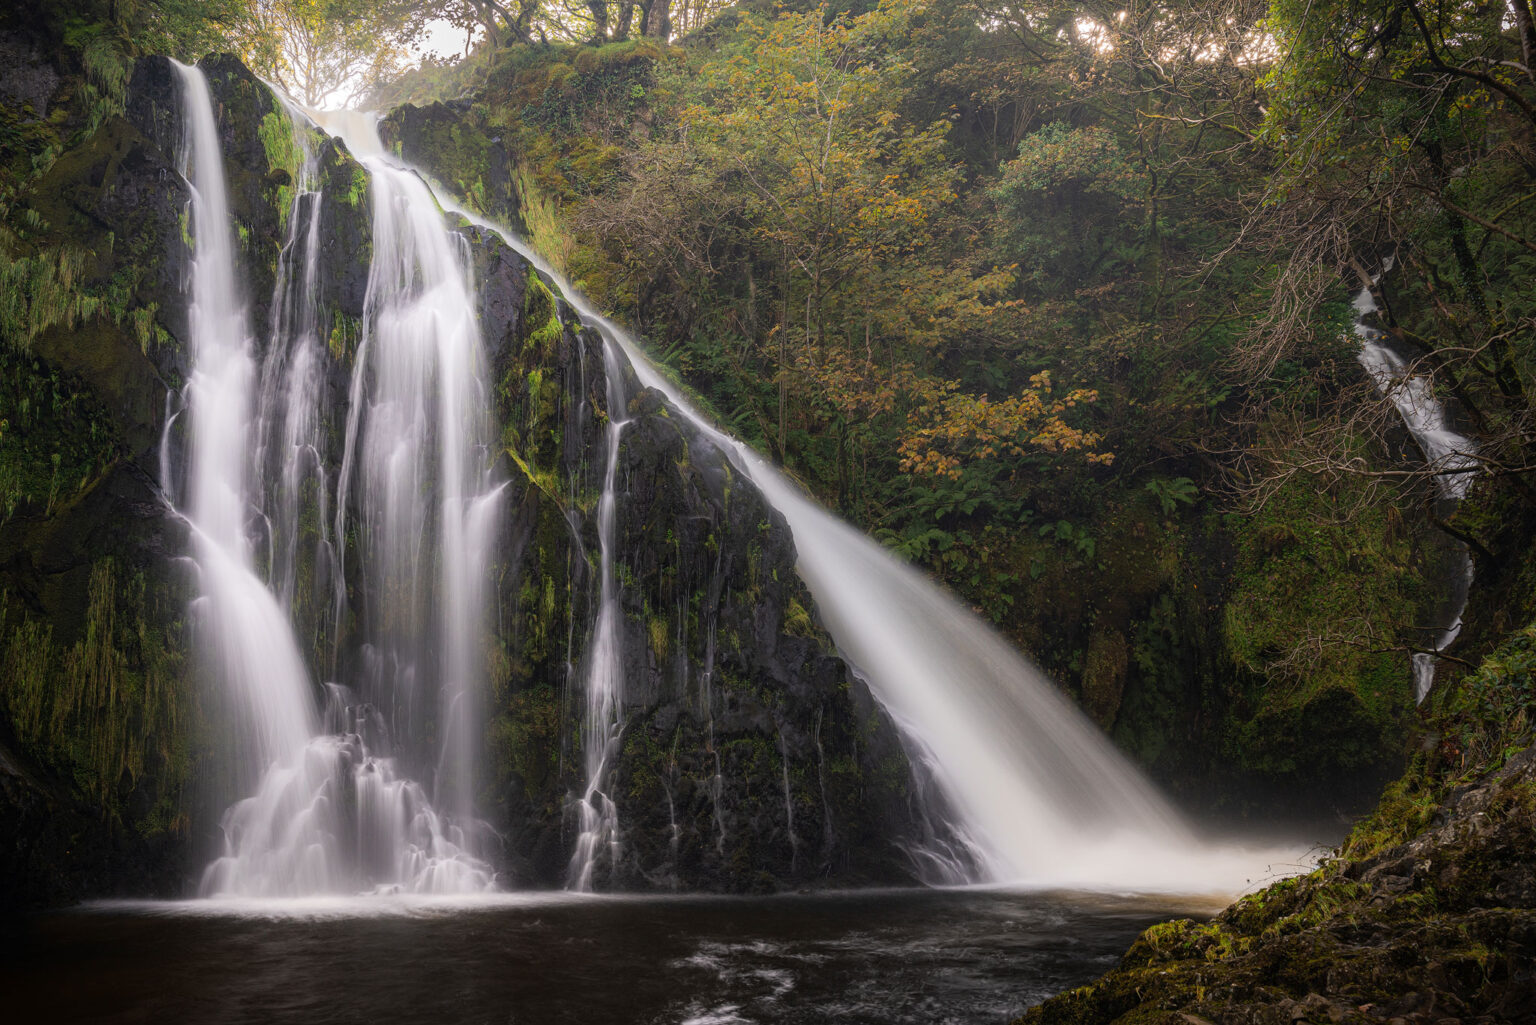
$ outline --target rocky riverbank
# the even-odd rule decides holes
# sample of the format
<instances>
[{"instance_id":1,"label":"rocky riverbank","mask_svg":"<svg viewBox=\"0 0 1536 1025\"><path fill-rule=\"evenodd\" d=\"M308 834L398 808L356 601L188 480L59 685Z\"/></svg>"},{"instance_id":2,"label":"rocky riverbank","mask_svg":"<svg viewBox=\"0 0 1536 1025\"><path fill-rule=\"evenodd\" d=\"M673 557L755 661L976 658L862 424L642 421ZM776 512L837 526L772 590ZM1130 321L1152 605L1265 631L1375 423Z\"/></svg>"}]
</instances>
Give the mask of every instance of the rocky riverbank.
<instances>
[{"instance_id":1,"label":"rocky riverbank","mask_svg":"<svg viewBox=\"0 0 1536 1025\"><path fill-rule=\"evenodd\" d=\"M1438 695L1427 720L1426 751L1384 795L1376 811L1359 823L1336 855L1307 876L1288 879L1242 899L1208 922L1181 920L1159 924L1144 932L1114 969L1099 980L1046 1001L1019 1019L1021 1025L1154 1022L1283 1025L1298 1022L1536 1022L1536 747L1531 747L1534 630L1520 631L1450 694Z\"/></svg>"}]
</instances>

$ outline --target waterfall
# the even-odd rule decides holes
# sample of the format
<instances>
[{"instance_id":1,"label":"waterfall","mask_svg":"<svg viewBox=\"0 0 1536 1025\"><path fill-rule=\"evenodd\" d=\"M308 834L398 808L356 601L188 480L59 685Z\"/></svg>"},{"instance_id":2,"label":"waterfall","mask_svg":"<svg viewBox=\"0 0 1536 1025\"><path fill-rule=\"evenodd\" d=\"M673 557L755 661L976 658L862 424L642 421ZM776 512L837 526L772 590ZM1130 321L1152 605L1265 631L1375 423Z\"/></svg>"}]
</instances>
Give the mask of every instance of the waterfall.
<instances>
[{"instance_id":1,"label":"waterfall","mask_svg":"<svg viewBox=\"0 0 1536 1025\"><path fill-rule=\"evenodd\" d=\"M586 710L581 739L587 783L578 807L580 830L568 873L568 888L590 892L599 855L607 852L611 864L618 863L618 809L606 791L608 773L620 742L620 713L623 696L623 670L620 637L621 597L616 579L614 557L617 494L616 479L623 433L630 420L621 413L628 408L618 356L611 343L604 345L609 421L606 431L606 460L603 486L598 507L600 558L600 603L586 674Z\"/></svg>"},{"instance_id":2,"label":"waterfall","mask_svg":"<svg viewBox=\"0 0 1536 1025\"><path fill-rule=\"evenodd\" d=\"M408 747L418 746L433 714L441 732L434 798L462 820L472 813L481 685L486 579L500 489L491 479L489 398L468 257L462 239L450 234L429 191L415 175L366 152L359 155L371 178L374 245L361 340L354 368L335 535L346 537L351 504L357 506L363 626L373 664L363 692L371 700L389 702L398 742Z\"/></svg>"},{"instance_id":3,"label":"waterfall","mask_svg":"<svg viewBox=\"0 0 1536 1025\"><path fill-rule=\"evenodd\" d=\"M1379 279L1379 274L1356 295L1353 305L1357 315L1352 330L1361 343L1357 358L1381 393L1392 402L1421 451L1428 468L1437 471L1434 484L1446 514L1466 496L1478 465L1475 442L1452 429L1445 406L1435 396L1430 378L1412 373L1407 362L1390 344L1385 333L1370 325L1369 319L1378 309L1372 290ZM1459 635L1475 569L1466 546L1458 541L1446 607L1448 614L1430 652L1417 652L1411 657L1417 703L1422 703L1433 684L1437 653L1447 649ZM1384 263L1382 274L1390 271L1393 262L1390 257Z\"/></svg>"},{"instance_id":4,"label":"waterfall","mask_svg":"<svg viewBox=\"0 0 1536 1025\"><path fill-rule=\"evenodd\" d=\"M255 571L252 547L246 529L251 500L247 485L250 470L246 450L257 371L246 307L236 282L233 241L217 130L207 83L199 70L178 64L185 110L185 137L179 162L192 187L191 232L196 244L190 272L189 333L193 367L183 398L189 419L190 445L186 503L201 594L194 603L199 649L233 696L242 721L238 736L254 740L247 761L258 770L292 761L302 753L315 729L308 674L283 610Z\"/></svg>"},{"instance_id":5,"label":"waterfall","mask_svg":"<svg viewBox=\"0 0 1536 1025\"><path fill-rule=\"evenodd\" d=\"M1265 861L1298 864L1297 850L1259 851L1203 844L1173 808L1075 707L988 625L883 547L822 509L752 449L716 430L651 362L633 337L598 313L517 235L449 201L440 188L436 193L443 208L497 233L557 286L582 319L628 358L643 386L656 389L730 458L787 520L798 554L797 569L811 591L822 619L843 654L901 730L920 787L933 792L934 842L914 853L914 865L934 883L1017 883L1182 891L1237 892L1270 873ZM594 849L612 831L601 783L605 753L616 740L607 702L618 685L589 678L587 744L588 791L581 806L583 844ZM572 863L572 886L587 885L591 855L579 852ZM376 127L354 120L343 129L375 140L358 144L376 147ZM617 432L610 428L610 477ZM594 674L605 660L593 657Z\"/></svg>"},{"instance_id":6,"label":"waterfall","mask_svg":"<svg viewBox=\"0 0 1536 1025\"><path fill-rule=\"evenodd\" d=\"M353 392L369 401L366 417L353 402L339 489L325 463L314 258L319 204L307 149L277 276L272 337L261 369L238 279L218 130L208 85L201 70L177 64L186 136L180 163L191 186L190 346L193 368L183 397L190 441L185 502L201 593L194 603L198 652L236 705L235 756L253 785L223 816L224 850L205 870L199 891L206 896L295 896L374 889L440 893L484 890L494 882L490 867L476 855L482 832L472 815L479 630L498 490L488 478L478 353L468 272L421 183L389 168L375 182L376 258ZM323 716L290 617L298 576L301 508L310 501L320 522L311 573L343 596L340 539L347 537L346 487L354 466L374 517L362 526L363 574L390 589L378 608L372 647L393 657L370 662L399 672L378 671L358 690L327 683ZM403 691L409 709L430 680L438 682L436 720L442 743L433 795L401 772L401 753L423 760L390 697ZM252 534L264 538L271 585L262 579ZM177 494L168 454L161 463L168 494ZM338 599L327 632L339 629L344 609ZM331 494L337 494L334 533L328 532ZM426 509L427 493L438 495L438 508Z\"/></svg>"},{"instance_id":7,"label":"waterfall","mask_svg":"<svg viewBox=\"0 0 1536 1025\"><path fill-rule=\"evenodd\" d=\"M263 509L270 567L268 575L280 605L299 618L300 582L307 553L313 586L313 598L344 591L338 554L330 528L331 481L324 460L329 415L324 388L326 353L321 333L318 280L321 194L316 187L318 164L310 133L303 129L299 113L285 101L295 146L301 154L291 207L289 238L279 253L272 305L272 331L262 368L257 412L255 465L258 476L255 497L261 498L260 481L276 481ZM308 650L318 651L335 643L334 600L306 611L299 627ZM313 550L302 551L306 501L315 508Z\"/></svg>"}]
</instances>

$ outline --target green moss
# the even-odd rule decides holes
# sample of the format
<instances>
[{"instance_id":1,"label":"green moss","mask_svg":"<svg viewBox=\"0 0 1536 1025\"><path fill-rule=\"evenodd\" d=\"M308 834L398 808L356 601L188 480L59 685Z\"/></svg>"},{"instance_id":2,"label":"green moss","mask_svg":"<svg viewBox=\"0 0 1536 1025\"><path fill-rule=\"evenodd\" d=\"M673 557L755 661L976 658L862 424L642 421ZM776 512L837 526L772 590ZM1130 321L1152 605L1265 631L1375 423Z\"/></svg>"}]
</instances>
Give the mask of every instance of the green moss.
<instances>
[{"instance_id":1,"label":"green moss","mask_svg":"<svg viewBox=\"0 0 1536 1025\"><path fill-rule=\"evenodd\" d=\"M663 661L667 658L670 648L670 627L667 621L662 617L652 615L647 622L647 628L651 649L655 654L658 661Z\"/></svg>"},{"instance_id":2,"label":"green moss","mask_svg":"<svg viewBox=\"0 0 1536 1025\"><path fill-rule=\"evenodd\" d=\"M91 567L83 635L69 647L57 643L52 628L0 604L0 622L9 633L0 666L0 698L22 744L34 757L61 770L113 821L124 822L130 817L130 797L141 788L158 797L136 825L144 834L186 827L179 800L189 772L192 724L183 653L169 645L154 625L143 576L121 579L113 559L103 558Z\"/></svg>"},{"instance_id":3,"label":"green moss","mask_svg":"<svg viewBox=\"0 0 1536 1025\"><path fill-rule=\"evenodd\" d=\"M105 25L93 26L88 36L79 42L82 67L85 72L85 81L79 86L80 97L88 113L86 135L93 134L112 116L122 113L127 96L127 87L131 70L131 62L120 51L117 40ZM70 34L66 31L66 43Z\"/></svg>"},{"instance_id":4,"label":"green moss","mask_svg":"<svg viewBox=\"0 0 1536 1025\"><path fill-rule=\"evenodd\" d=\"M783 624L784 632L791 636L802 637L813 637L818 634L814 623L804 606L794 597L790 597L786 602Z\"/></svg>"},{"instance_id":5,"label":"green moss","mask_svg":"<svg viewBox=\"0 0 1536 1025\"><path fill-rule=\"evenodd\" d=\"M302 163L302 151L295 136L295 126L285 110L280 107L263 115L258 127L258 136L266 155L269 172L280 170L287 172L291 180L298 180Z\"/></svg>"},{"instance_id":6,"label":"green moss","mask_svg":"<svg viewBox=\"0 0 1536 1025\"><path fill-rule=\"evenodd\" d=\"M289 222L293 212L293 206L296 193L294 187L288 184L280 184L275 191L275 199L274 203L278 217L279 233L286 233Z\"/></svg>"},{"instance_id":7,"label":"green moss","mask_svg":"<svg viewBox=\"0 0 1536 1025\"><path fill-rule=\"evenodd\" d=\"M563 326L558 315L558 308L552 292L538 275L530 275L524 299L522 327L523 341L523 352L525 360L542 362L546 360L563 333Z\"/></svg>"},{"instance_id":8,"label":"green moss","mask_svg":"<svg viewBox=\"0 0 1536 1025\"><path fill-rule=\"evenodd\" d=\"M356 209L363 205L369 194L369 182L367 172L359 165L353 165L348 189L343 198L349 207Z\"/></svg>"},{"instance_id":9,"label":"green moss","mask_svg":"<svg viewBox=\"0 0 1536 1025\"><path fill-rule=\"evenodd\" d=\"M74 245L57 245L46 248L31 256L13 255L4 234L0 232L0 344L12 351L25 352L37 336L49 328L58 326L68 329L101 309L101 300L83 288L83 271L90 257L86 251Z\"/></svg>"},{"instance_id":10,"label":"green moss","mask_svg":"<svg viewBox=\"0 0 1536 1025\"><path fill-rule=\"evenodd\" d=\"M93 401L83 383L39 359L0 351L0 525L23 507L48 516L58 505L71 502L98 483L120 456L119 442L110 417Z\"/></svg>"},{"instance_id":11,"label":"green moss","mask_svg":"<svg viewBox=\"0 0 1536 1025\"><path fill-rule=\"evenodd\" d=\"M529 243L561 274L569 274L571 261L576 248L572 232L566 227L557 198L542 186L539 174L529 169L520 158L514 173L514 187L517 194L520 216L525 226Z\"/></svg>"},{"instance_id":12,"label":"green moss","mask_svg":"<svg viewBox=\"0 0 1536 1025\"><path fill-rule=\"evenodd\" d=\"M332 314L332 325L327 339L329 351L337 361L349 362L355 353L361 337L362 328L360 322L335 308Z\"/></svg>"},{"instance_id":13,"label":"green moss","mask_svg":"<svg viewBox=\"0 0 1536 1025\"><path fill-rule=\"evenodd\" d=\"M548 789L558 768L561 728L558 696L552 688L545 686L505 696L499 711L492 718L488 727L490 764L508 767L521 781L528 792L535 793Z\"/></svg>"}]
</instances>

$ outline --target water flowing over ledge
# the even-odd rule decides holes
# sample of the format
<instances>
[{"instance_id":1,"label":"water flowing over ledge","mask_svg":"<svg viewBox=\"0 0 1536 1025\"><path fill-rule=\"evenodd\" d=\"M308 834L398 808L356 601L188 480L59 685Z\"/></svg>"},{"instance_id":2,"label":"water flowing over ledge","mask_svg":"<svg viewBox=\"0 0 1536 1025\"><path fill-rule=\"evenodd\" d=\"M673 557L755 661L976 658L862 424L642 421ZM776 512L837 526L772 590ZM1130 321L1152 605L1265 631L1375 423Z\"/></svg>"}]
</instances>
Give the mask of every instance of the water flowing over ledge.
<instances>
[{"instance_id":1,"label":"water flowing over ledge","mask_svg":"<svg viewBox=\"0 0 1536 1025\"><path fill-rule=\"evenodd\" d=\"M585 321L628 358L642 386L658 391L751 480L788 523L798 552L797 568L816 600L818 612L840 649L904 733L905 745L937 828L931 841L910 853L926 881L940 885L1005 883L1104 890L1235 894L1308 866L1302 847L1256 848L1206 843L1085 717L988 625L879 545L819 507L755 452L714 428L649 360L635 338L596 311L516 234L453 203L440 188L434 191L443 209L496 233L546 276ZM325 122L356 152L381 153L375 118L351 112ZM582 801L583 839L609 835L602 813L598 768L589 767L589 799ZM579 851L571 882L582 886Z\"/></svg>"},{"instance_id":2,"label":"water flowing over ledge","mask_svg":"<svg viewBox=\"0 0 1536 1025\"><path fill-rule=\"evenodd\" d=\"M237 281L230 209L212 100L203 71L177 63L186 140L181 164L193 187L190 292L193 370L183 400L190 417L190 457L185 490L202 593L195 603L199 652L238 705L241 771L254 783L223 816L224 852L206 868L199 891L205 896L278 897L365 891L475 892L493 885L491 867L476 854L480 833L469 797L476 675L474 635L482 627L483 573L498 490L488 477L477 327L469 307L469 273L419 179L387 166L375 170L375 272L368 285L368 318L354 382L334 535L321 535L317 558L334 567L336 621L345 612L345 566L333 539L348 536L346 490L356 467L371 517L359 527L365 574L377 581L381 604L361 611L378 637L391 639L364 694L328 684L323 718L287 612L257 572L249 520L254 509L265 528L279 591L291 602L299 492L307 479L317 481L322 510L329 493L320 451L313 274L318 208L308 147L290 214L290 235L279 265L273 337L260 375L245 300ZM415 738L377 712L380 700L410 706L431 698L414 687L437 680L442 740L433 795L402 772L396 752ZM263 494L273 466L279 466L277 495ZM166 494L177 495L179 481L164 480Z\"/></svg>"}]
</instances>

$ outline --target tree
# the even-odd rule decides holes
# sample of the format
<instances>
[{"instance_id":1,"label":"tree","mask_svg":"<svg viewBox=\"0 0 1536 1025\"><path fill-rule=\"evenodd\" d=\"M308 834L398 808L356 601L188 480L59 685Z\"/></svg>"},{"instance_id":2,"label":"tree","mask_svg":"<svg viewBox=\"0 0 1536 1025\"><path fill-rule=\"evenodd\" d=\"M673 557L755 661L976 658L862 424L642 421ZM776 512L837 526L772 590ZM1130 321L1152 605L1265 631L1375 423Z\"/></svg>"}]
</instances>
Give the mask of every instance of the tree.
<instances>
[{"instance_id":1,"label":"tree","mask_svg":"<svg viewBox=\"0 0 1536 1025\"><path fill-rule=\"evenodd\" d=\"M230 34L243 59L257 72L269 77L300 102L313 108L341 105L405 70L415 59L413 48L427 20L437 15L436 7L413 0L253 0L234 24Z\"/></svg>"},{"instance_id":2,"label":"tree","mask_svg":"<svg viewBox=\"0 0 1536 1025\"><path fill-rule=\"evenodd\" d=\"M1536 467L1536 417L1529 392L1536 367L1536 307L1528 285L1536 271L1536 80L1530 61L1533 41L1529 0L1427 4L1414 0L1314 4L1289 0L1276 6L1270 25L1281 57L1264 79L1269 105L1261 137L1275 168L1245 230L1245 242L1270 255L1279 269L1268 317L1241 353L1243 370L1254 380L1313 357L1339 329L1319 323L1317 311L1384 267L1388 256L1395 265L1383 282L1382 326L1412 358L1409 373L1428 378L1442 395L1454 397L1472 425L1482 466L1532 496L1520 479ZM1352 395L1333 412L1337 430L1272 440L1257 476L1272 490L1279 473L1364 474L1379 480L1401 480L1402 469L1369 463L1333 439L1353 432L1383 437L1397 419L1382 402L1364 417Z\"/></svg>"},{"instance_id":3,"label":"tree","mask_svg":"<svg viewBox=\"0 0 1536 1025\"><path fill-rule=\"evenodd\" d=\"M446 0L435 5L438 16L471 33L483 29L487 40L493 47L512 42L533 43L533 24L542 11L542 0Z\"/></svg>"}]
</instances>

